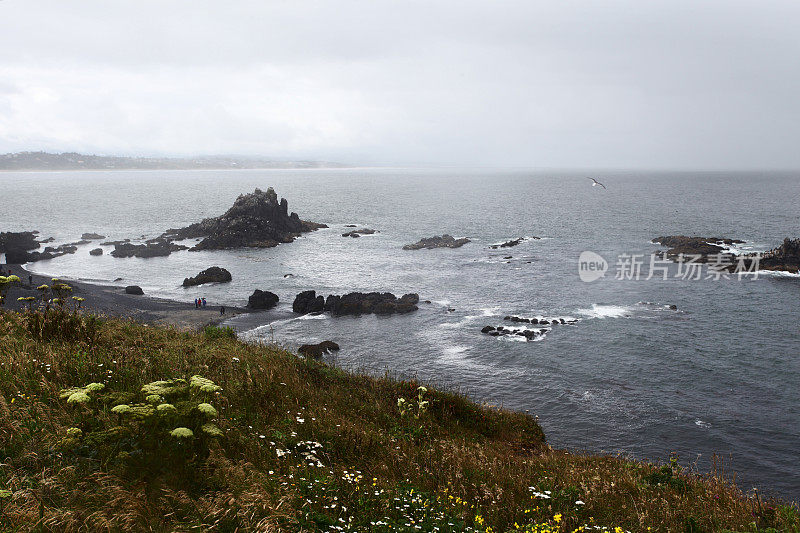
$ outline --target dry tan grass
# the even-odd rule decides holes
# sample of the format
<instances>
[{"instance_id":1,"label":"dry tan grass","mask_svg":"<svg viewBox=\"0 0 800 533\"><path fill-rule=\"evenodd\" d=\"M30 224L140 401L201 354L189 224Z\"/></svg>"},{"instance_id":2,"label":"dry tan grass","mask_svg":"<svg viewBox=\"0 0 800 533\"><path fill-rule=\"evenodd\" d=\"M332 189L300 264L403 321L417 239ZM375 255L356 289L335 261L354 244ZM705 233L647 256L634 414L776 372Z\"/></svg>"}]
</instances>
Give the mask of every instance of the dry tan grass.
<instances>
[{"instance_id":1,"label":"dry tan grass","mask_svg":"<svg viewBox=\"0 0 800 533\"><path fill-rule=\"evenodd\" d=\"M770 527L785 531L799 531L800 523L792 507L744 495L718 475L698 475L673 468L668 476L657 466L616 457L574 454L548 448L538 423L527 415L475 404L459 394L430 390L431 408L419 419L400 417L396 399L415 397L419 383L356 375L270 347L110 319L104 322L93 340L71 339L37 340L30 335L22 314L0 314L0 487L13 495L0 501L0 531L308 531L325 528L317 520L328 512L332 519L357 513L354 523L368 524L393 511L386 506L410 487L450 519L462 520L465 530L514 531L515 525L548 524L552 531L570 531L583 524L617 527L632 531L762 531ZM60 452L57 445L69 427L81 424L81 413L57 399L60 389L99 381L114 391L135 391L149 381L202 374L224 387L216 403L225 435L192 481L172 476L142 479L93 458ZM279 458L276 453L304 441L320 442L322 468L299 463L295 456ZM321 505L323 489L337 495L336 511ZM538 492L550 491L551 498L534 498L531 486ZM364 494L385 490L375 503ZM356 471L362 480L344 481ZM102 420L113 421L111 413L100 413Z\"/></svg>"}]
</instances>

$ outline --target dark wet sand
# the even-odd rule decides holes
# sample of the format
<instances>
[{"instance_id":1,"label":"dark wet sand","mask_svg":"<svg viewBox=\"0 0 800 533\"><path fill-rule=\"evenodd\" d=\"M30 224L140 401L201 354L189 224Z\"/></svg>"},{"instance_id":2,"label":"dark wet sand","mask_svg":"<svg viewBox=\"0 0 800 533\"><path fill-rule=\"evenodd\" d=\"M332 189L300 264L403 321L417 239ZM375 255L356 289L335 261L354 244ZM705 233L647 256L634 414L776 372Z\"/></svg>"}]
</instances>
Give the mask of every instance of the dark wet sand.
<instances>
[{"instance_id":1,"label":"dark wet sand","mask_svg":"<svg viewBox=\"0 0 800 533\"><path fill-rule=\"evenodd\" d=\"M71 295L86 299L80 306L86 311L111 316L130 318L142 323L173 325L181 329L199 329L208 324L218 324L239 314L250 312L249 309L226 306L226 315L220 315L220 306L209 306L198 310L191 301L186 303L151 297L125 294L123 287L98 285L65 279L62 280L73 288ZM8 275L8 268L16 275L20 277L21 283L13 285L7 294L4 309L18 311L27 305L16 300L20 297L41 295L35 287L45 284L51 284L51 278L33 274L33 281L29 283L29 273L21 265L3 265L4 274Z\"/></svg>"}]
</instances>

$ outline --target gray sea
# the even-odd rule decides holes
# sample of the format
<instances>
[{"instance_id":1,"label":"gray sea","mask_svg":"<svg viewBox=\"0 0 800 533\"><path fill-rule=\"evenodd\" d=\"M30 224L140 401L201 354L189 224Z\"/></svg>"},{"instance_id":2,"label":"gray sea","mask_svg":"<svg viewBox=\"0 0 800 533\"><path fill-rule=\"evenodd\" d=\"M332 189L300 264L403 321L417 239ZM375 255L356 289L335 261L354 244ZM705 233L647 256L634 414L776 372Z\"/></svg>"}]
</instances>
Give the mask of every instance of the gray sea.
<instances>
[{"instance_id":1,"label":"gray sea","mask_svg":"<svg viewBox=\"0 0 800 533\"><path fill-rule=\"evenodd\" d=\"M786 237L800 237L800 173L607 172L596 175L608 188L592 187L584 172L390 169L0 173L0 231L38 230L60 242L77 241L82 232L99 232L111 239L153 237L166 230L223 213L239 194L272 186L303 219L327 223L330 229L309 233L295 242L270 249L175 253L168 258L128 259L89 256L89 244L75 254L31 265L34 271L105 284L140 284L147 294L191 302L200 295L211 305L243 305L255 288L277 292L282 302L273 310L232 319L244 339L276 342L290 347L331 338L343 347L330 361L347 368L418 378L468 392L474 399L537 414L552 446L574 450L628 455L663 462L676 452L681 462L705 471L716 453L744 491L756 486L768 494L800 500L800 329L800 276L775 274L743 279L682 279L673 264L667 278L646 279L651 254L660 247L649 242L659 235L723 236L744 239L743 251L772 249ZM419 294L424 303L413 314L385 317L294 316L290 307L295 294L309 288L325 294L375 290ZM480 332L483 326L513 325L502 319L507 315L577 318L575 325L557 325L533 343L517 336L491 337ZM473 241L459 249L404 251L401 245L444 232ZM232 283L182 289L182 279L212 265L225 266L233 275ZM593 251L609 262L605 277L586 283L578 277L578 258L583 251ZM622 254L640 254L645 264L638 279L616 279ZM377 229L377 234L356 239L341 237L347 223ZM489 245L528 236L518 247L494 250Z\"/></svg>"}]
</instances>

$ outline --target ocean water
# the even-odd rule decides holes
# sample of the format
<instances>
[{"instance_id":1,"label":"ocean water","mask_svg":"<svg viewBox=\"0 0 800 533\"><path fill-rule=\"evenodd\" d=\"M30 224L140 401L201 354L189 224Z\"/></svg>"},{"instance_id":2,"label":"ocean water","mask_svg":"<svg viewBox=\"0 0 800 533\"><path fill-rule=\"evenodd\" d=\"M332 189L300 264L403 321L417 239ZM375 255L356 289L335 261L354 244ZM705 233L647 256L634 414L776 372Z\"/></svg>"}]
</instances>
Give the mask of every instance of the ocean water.
<instances>
[{"instance_id":1,"label":"ocean water","mask_svg":"<svg viewBox=\"0 0 800 533\"><path fill-rule=\"evenodd\" d=\"M272 311L241 316L230 321L246 339L278 342L288 347L331 338L343 347L330 361L347 368L412 377L463 390L477 400L537 414L552 446L663 461L674 451L683 463L705 470L716 453L744 490L756 487L771 495L800 500L800 361L800 276L768 275L755 280L616 280L614 274L619 254L652 254L654 236L679 234L735 237L747 240L744 249L765 250L800 234L800 218L795 207L800 191L799 173L604 173L599 177L609 189L593 188L583 173L438 169L341 169L322 170L0 173L0 231L38 230L58 243L78 240L81 232L99 232L111 239L150 237L226 211L238 194L272 186L302 218L332 226L272 249L176 253L167 258L127 259L88 256L95 244L84 246L75 254L32 265L37 272L102 283L140 284L148 294L187 301L203 295L210 304L242 305L255 288L277 292L282 302ZM290 312L294 295L309 288L325 294L365 291L417 292L424 301L416 313L386 317L297 317ZM536 343L480 334L481 326L502 324L506 315L579 318L577 324L556 326ZM460 249L402 251L401 245L442 232L473 240ZM232 283L182 289L182 279L212 265L224 266L234 275ZM605 277L588 284L578 278L578 257L583 250L598 253L610 263ZM346 223L377 229L381 233L356 239L340 237ZM489 245L522 236L534 237L513 248L494 250Z\"/></svg>"}]
</instances>

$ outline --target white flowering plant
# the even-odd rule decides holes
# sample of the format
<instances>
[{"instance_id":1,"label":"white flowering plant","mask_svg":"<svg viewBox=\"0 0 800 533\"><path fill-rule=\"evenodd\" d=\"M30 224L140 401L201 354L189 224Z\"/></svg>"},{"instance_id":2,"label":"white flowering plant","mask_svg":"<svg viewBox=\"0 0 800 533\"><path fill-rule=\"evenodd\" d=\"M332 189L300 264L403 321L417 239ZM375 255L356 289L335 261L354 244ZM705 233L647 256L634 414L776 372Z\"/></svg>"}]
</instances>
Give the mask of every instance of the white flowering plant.
<instances>
[{"instance_id":1,"label":"white flowering plant","mask_svg":"<svg viewBox=\"0 0 800 533\"><path fill-rule=\"evenodd\" d=\"M74 387L62 390L59 397L74 409L77 422L75 428L70 428L60 442L60 448L66 452L100 459L101 463L109 466L120 465L128 472L143 475L195 465L209 457L212 442L225 436L217 424L219 412L212 402L220 400L221 388L209 379L196 375L188 379L179 378L146 383L136 394L108 392L103 383L91 383L82 387Z\"/></svg>"}]
</instances>

